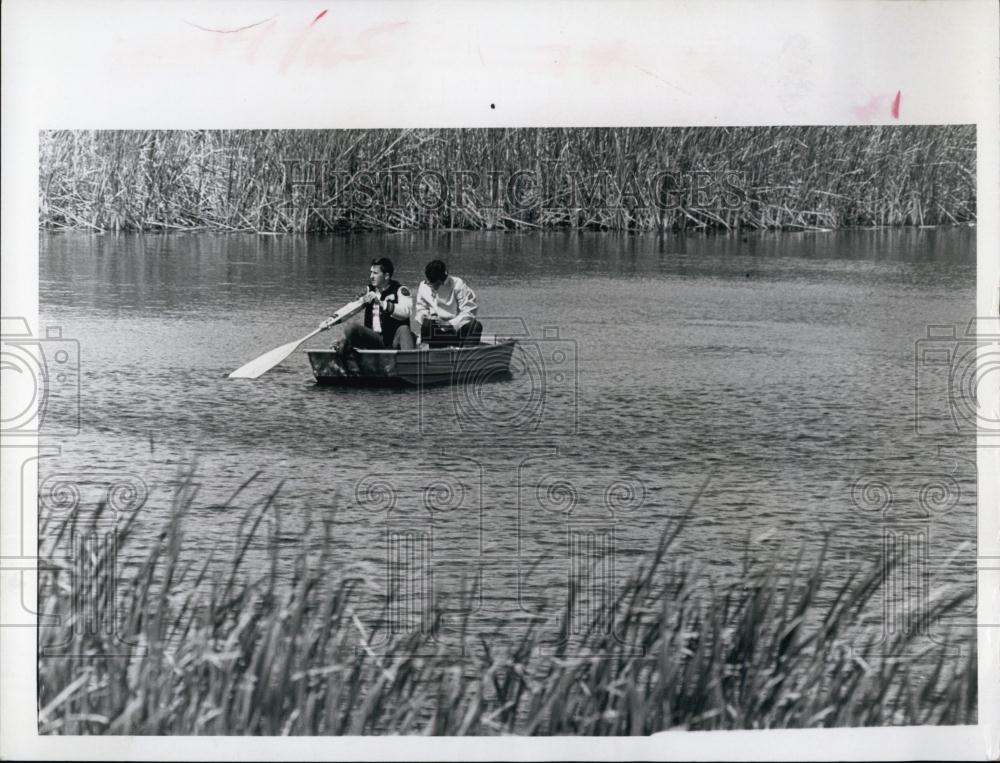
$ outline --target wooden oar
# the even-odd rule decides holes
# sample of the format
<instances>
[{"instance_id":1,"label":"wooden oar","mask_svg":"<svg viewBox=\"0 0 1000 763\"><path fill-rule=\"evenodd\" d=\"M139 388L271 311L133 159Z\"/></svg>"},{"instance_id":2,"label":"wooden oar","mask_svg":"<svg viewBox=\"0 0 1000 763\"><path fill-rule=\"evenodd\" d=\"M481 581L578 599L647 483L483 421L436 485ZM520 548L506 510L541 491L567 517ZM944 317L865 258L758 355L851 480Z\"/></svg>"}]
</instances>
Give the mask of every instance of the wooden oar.
<instances>
[{"instance_id":1,"label":"wooden oar","mask_svg":"<svg viewBox=\"0 0 1000 763\"><path fill-rule=\"evenodd\" d=\"M228 378L232 379L239 378L256 379L280 363L298 348L302 344L314 336L351 317L364 308L364 301L359 299L344 306L325 321L316 329L300 339L287 343L260 356L231 373Z\"/></svg>"}]
</instances>

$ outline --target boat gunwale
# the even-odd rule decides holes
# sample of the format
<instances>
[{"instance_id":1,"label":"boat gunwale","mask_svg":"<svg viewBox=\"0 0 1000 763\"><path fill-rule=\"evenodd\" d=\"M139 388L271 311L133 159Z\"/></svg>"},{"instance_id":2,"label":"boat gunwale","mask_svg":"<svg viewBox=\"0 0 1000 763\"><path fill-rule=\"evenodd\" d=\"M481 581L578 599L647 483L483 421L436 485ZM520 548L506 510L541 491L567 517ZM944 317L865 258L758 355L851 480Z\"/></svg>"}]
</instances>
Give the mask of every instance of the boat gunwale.
<instances>
[{"instance_id":1,"label":"boat gunwale","mask_svg":"<svg viewBox=\"0 0 1000 763\"><path fill-rule=\"evenodd\" d=\"M400 349L389 349L355 348L356 352L360 354L375 355L410 353L436 353L458 351L482 351L491 348L513 346L519 341L515 338L509 338L491 343L485 343L474 345L442 347L422 349L416 348L408 350ZM337 352L332 348L305 348L300 352L311 353L328 353Z\"/></svg>"}]
</instances>

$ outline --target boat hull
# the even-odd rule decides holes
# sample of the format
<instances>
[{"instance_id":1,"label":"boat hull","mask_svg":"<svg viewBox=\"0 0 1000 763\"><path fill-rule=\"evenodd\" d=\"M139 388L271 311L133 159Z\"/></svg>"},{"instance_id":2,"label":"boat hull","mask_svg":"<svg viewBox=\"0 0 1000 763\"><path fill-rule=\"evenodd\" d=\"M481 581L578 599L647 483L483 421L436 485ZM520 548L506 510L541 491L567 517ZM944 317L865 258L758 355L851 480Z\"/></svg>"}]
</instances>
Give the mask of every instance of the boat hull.
<instances>
[{"instance_id":1,"label":"boat hull","mask_svg":"<svg viewBox=\"0 0 1000 763\"><path fill-rule=\"evenodd\" d=\"M499 380L510 375L510 362L516 339L506 339L471 346L412 350L358 350L357 370L345 367L335 350L306 349L310 364L318 384L348 386L400 386L405 387L473 383Z\"/></svg>"}]
</instances>

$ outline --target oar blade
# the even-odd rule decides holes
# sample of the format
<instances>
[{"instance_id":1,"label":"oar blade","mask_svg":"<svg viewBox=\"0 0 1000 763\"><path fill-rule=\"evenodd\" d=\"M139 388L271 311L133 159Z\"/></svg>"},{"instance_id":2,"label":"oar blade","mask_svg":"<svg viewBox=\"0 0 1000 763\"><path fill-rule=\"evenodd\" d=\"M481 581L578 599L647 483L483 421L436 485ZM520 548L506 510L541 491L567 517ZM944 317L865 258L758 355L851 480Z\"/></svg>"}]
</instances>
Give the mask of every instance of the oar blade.
<instances>
[{"instance_id":1,"label":"oar blade","mask_svg":"<svg viewBox=\"0 0 1000 763\"><path fill-rule=\"evenodd\" d=\"M364 309L364 299L359 299L346 305L335 313L330 320L306 336L276 348L262 355L229 374L228 379L256 379L281 362L291 354L303 343L323 330L343 321Z\"/></svg>"},{"instance_id":2,"label":"oar blade","mask_svg":"<svg viewBox=\"0 0 1000 763\"><path fill-rule=\"evenodd\" d=\"M262 355L229 374L230 379L244 378L249 379L256 379L281 362L291 354L304 341L300 339L286 344L272 350Z\"/></svg>"}]
</instances>

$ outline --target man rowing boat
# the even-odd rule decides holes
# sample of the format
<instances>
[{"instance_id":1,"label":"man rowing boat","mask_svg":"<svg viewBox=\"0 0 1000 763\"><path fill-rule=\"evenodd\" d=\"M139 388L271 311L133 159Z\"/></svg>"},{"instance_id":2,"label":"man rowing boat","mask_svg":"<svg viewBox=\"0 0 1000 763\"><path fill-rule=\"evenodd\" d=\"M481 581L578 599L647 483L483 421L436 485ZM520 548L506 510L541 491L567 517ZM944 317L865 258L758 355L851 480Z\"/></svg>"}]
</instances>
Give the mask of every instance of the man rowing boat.
<instances>
[{"instance_id":1,"label":"man rowing boat","mask_svg":"<svg viewBox=\"0 0 1000 763\"><path fill-rule=\"evenodd\" d=\"M409 324L413 303L409 290L393 279L394 265L390 259L384 257L372 260L368 288L362 299L365 303L363 324L354 324L346 329L344 339L335 345L346 364L354 349L394 349L411 350L415 348L415 340Z\"/></svg>"},{"instance_id":2,"label":"man rowing boat","mask_svg":"<svg viewBox=\"0 0 1000 763\"><path fill-rule=\"evenodd\" d=\"M447 346L471 344L478 344L483 330L482 324L476 319L477 310L476 295L464 280L448 274L446 264L439 260L432 260L425 268L425 280L418 289L413 321L423 346Z\"/></svg>"}]
</instances>

